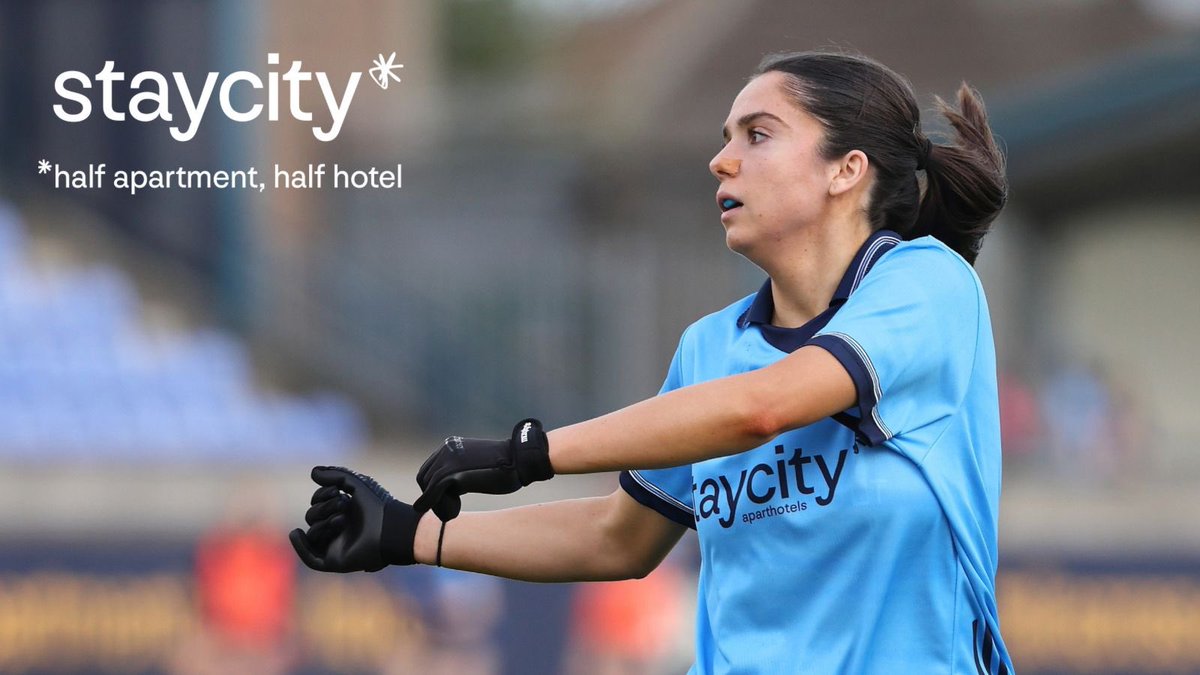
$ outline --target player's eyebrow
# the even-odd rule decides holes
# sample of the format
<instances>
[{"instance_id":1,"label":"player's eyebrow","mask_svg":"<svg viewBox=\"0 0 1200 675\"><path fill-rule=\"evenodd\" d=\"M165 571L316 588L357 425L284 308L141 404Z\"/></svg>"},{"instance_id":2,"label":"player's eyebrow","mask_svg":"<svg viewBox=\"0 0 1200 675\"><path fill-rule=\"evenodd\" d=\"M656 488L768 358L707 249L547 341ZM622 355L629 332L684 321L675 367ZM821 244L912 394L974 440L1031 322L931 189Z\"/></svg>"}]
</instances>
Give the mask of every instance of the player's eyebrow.
<instances>
[{"instance_id":1,"label":"player's eyebrow","mask_svg":"<svg viewBox=\"0 0 1200 675\"><path fill-rule=\"evenodd\" d=\"M777 116L767 111L755 111L744 115L739 118L736 123L736 128L745 128L762 119L768 119L773 120L786 127L788 127L787 123ZM722 136L727 142L731 136L730 128L726 126L722 128Z\"/></svg>"}]
</instances>

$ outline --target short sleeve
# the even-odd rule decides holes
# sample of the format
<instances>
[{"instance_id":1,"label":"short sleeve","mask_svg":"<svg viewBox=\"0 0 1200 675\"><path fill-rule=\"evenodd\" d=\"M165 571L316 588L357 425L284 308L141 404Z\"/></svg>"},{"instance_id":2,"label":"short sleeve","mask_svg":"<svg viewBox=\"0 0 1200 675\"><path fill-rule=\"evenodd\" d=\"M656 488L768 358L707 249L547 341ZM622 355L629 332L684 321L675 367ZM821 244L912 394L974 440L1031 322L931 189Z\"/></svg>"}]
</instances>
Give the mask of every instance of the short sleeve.
<instances>
[{"instance_id":1,"label":"short sleeve","mask_svg":"<svg viewBox=\"0 0 1200 675\"><path fill-rule=\"evenodd\" d=\"M630 496L643 505L656 511L670 520L695 530L695 519L691 494L692 473L691 464L663 469L623 471L620 475L620 485ZM687 334L686 330L669 368L667 376L659 393L661 395L684 386L682 368L682 355Z\"/></svg>"},{"instance_id":2,"label":"short sleeve","mask_svg":"<svg viewBox=\"0 0 1200 675\"><path fill-rule=\"evenodd\" d=\"M850 415L860 439L872 446L927 426L947 422L964 400L972 373L980 334L981 289L976 275L962 258L934 240L920 240L901 245L884 255L824 329L807 343L824 348L837 358L855 382L858 400L856 415Z\"/></svg>"}]
</instances>

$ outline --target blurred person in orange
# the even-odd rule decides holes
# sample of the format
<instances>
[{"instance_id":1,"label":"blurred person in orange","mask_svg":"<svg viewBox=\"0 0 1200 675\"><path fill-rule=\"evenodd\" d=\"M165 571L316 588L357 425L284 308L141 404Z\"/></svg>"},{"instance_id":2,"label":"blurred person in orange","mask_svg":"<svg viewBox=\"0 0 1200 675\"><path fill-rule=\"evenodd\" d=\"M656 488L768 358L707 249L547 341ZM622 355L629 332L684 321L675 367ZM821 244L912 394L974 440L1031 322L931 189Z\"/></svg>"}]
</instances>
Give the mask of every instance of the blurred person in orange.
<instances>
[{"instance_id":1,"label":"blurred person in orange","mask_svg":"<svg viewBox=\"0 0 1200 675\"><path fill-rule=\"evenodd\" d=\"M999 403L1002 443L1006 465L1015 463L1025 465L1039 452L1043 432L1037 397L1032 388L1019 376L1009 371L1001 371L998 380Z\"/></svg>"},{"instance_id":2,"label":"blurred person in orange","mask_svg":"<svg viewBox=\"0 0 1200 675\"><path fill-rule=\"evenodd\" d=\"M292 665L293 614L296 589L296 567L289 547L277 537L275 520L263 515L265 509L254 508L242 498L235 498L226 519L203 535L197 544L195 593L200 619L197 634L178 653L173 671L177 673L227 673L238 672L267 674L287 672Z\"/></svg>"},{"instance_id":3,"label":"blurred person in orange","mask_svg":"<svg viewBox=\"0 0 1200 675\"><path fill-rule=\"evenodd\" d=\"M647 673L665 672L682 632L686 631L684 594L691 592L673 564L665 563L644 578L580 586L575 597L573 616L573 650L570 667L571 675L641 675Z\"/></svg>"}]
</instances>

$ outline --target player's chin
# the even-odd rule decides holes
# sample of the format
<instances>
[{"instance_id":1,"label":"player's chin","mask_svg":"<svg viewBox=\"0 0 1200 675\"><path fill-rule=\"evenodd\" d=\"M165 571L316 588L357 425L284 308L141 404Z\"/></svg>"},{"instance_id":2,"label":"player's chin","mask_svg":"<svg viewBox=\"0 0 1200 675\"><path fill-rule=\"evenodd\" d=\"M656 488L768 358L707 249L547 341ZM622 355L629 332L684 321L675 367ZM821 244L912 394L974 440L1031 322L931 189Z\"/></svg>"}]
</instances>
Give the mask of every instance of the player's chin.
<instances>
[{"instance_id":1,"label":"player's chin","mask_svg":"<svg viewBox=\"0 0 1200 675\"><path fill-rule=\"evenodd\" d=\"M754 247L755 240L750 229L743 224L725 224L725 237L727 247L732 251L741 255L746 256Z\"/></svg>"}]
</instances>

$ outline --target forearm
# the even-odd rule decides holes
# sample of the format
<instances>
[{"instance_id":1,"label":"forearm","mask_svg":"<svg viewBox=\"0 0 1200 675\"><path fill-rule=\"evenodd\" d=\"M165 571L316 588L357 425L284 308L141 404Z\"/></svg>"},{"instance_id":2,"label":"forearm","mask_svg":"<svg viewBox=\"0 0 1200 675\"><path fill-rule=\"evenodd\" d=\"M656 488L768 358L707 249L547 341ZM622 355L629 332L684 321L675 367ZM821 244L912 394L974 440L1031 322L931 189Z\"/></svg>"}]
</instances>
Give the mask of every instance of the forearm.
<instances>
[{"instance_id":1,"label":"forearm","mask_svg":"<svg viewBox=\"0 0 1200 675\"><path fill-rule=\"evenodd\" d=\"M548 432L551 464L558 474L585 473L631 469L650 469L681 465L754 447L770 439L770 430L764 418L757 418L752 399L733 378L677 390L580 423Z\"/></svg>"},{"instance_id":2,"label":"forearm","mask_svg":"<svg viewBox=\"0 0 1200 675\"><path fill-rule=\"evenodd\" d=\"M524 581L555 582L614 580L644 575L658 563L678 538L680 532L665 535L664 524L651 522L645 527L624 521L621 509L628 510L628 505L613 505L616 499L631 500L623 495L561 501L487 512L465 512L447 524L442 544L442 566ZM417 529L414 552L418 562L434 565L441 523L432 512L426 512ZM665 520L660 515L647 511L649 519Z\"/></svg>"},{"instance_id":3,"label":"forearm","mask_svg":"<svg viewBox=\"0 0 1200 675\"><path fill-rule=\"evenodd\" d=\"M806 347L767 368L690 386L633 405L607 415L548 432L551 463L556 473L565 474L676 466L740 452L760 445L786 430L809 424L853 405L855 394L853 382L835 359L820 347Z\"/></svg>"}]
</instances>

